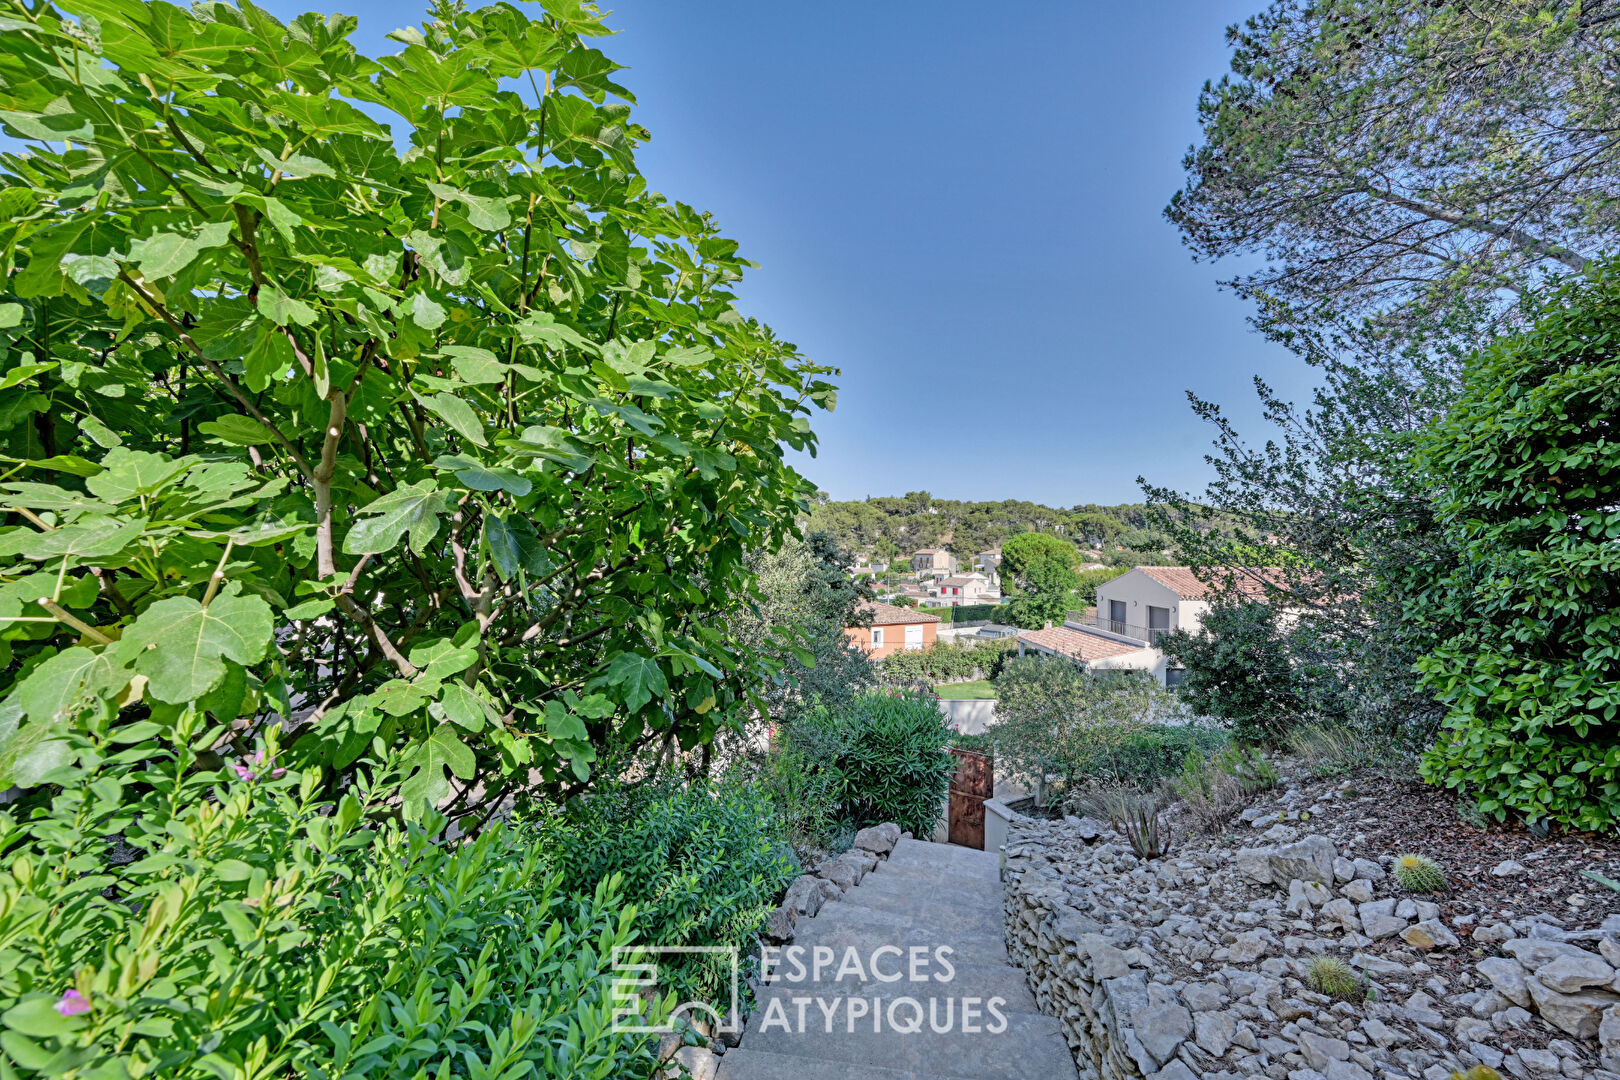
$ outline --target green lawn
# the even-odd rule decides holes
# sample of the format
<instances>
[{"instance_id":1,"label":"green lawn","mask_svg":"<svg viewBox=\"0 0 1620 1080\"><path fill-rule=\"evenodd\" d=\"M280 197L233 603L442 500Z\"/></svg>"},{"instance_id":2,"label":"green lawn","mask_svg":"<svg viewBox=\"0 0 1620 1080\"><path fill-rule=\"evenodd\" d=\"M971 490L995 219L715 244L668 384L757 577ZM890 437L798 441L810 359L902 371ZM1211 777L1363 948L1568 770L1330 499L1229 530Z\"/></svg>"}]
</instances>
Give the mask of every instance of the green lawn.
<instances>
[{"instance_id":1,"label":"green lawn","mask_svg":"<svg viewBox=\"0 0 1620 1080\"><path fill-rule=\"evenodd\" d=\"M933 688L941 699L994 699L996 695L993 685L987 681L972 681L937 685Z\"/></svg>"}]
</instances>

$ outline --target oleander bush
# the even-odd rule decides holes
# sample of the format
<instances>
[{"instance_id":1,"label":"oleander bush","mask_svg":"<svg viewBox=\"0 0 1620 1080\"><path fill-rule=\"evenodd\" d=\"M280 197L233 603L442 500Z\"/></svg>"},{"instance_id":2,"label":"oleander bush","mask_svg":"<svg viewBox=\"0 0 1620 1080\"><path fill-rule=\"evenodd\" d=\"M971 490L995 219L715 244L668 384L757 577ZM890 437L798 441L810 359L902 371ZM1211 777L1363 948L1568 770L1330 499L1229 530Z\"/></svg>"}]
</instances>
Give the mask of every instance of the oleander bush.
<instances>
[{"instance_id":1,"label":"oleander bush","mask_svg":"<svg viewBox=\"0 0 1620 1080\"><path fill-rule=\"evenodd\" d=\"M939 708L937 698L923 690L890 690L863 693L851 704L837 710L822 708L809 712L779 736L803 751L802 768L837 786L840 792L834 818L847 831L891 821L919 836L931 835L957 761L947 752L954 735Z\"/></svg>"},{"instance_id":2,"label":"oleander bush","mask_svg":"<svg viewBox=\"0 0 1620 1080\"><path fill-rule=\"evenodd\" d=\"M745 954L786 886L799 871L771 799L763 789L735 784L611 786L550 815L536 825L545 842L547 866L559 877L565 895L585 895L598 881L618 880L620 901L634 906L633 932L640 944L663 946L734 946ZM660 987L674 990L680 1000L725 1001L730 973L729 963L717 956L661 961Z\"/></svg>"},{"instance_id":3,"label":"oleander bush","mask_svg":"<svg viewBox=\"0 0 1620 1080\"><path fill-rule=\"evenodd\" d=\"M892 821L921 838L931 836L957 762L948 752L952 732L932 694L921 692L876 692L860 696L853 707L836 716L835 725L844 742L836 764L845 779L844 815L858 828Z\"/></svg>"},{"instance_id":4,"label":"oleander bush","mask_svg":"<svg viewBox=\"0 0 1620 1080\"><path fill-rule=\"evenodd\" d=\"M271 758L204 768L180 739L178 751L135 741L97 761L53 772L58 797L26 814L0 810L6 869L0 872L0 1043L7 1076L157 1076L216 1080L231 1075L418 1077L454 1061L469 1076L534 1075L550 1078L651 1077L656 1047L646 1035L615 1034L607 982L616 950L633 944L637 910L624 902L618 877L601 878L571 896L533 831L496 824L463 844L444 843L445 817L427 810L418 823L377 822L394 789L360 784L332 802L317 771L282 770ZM196 734L194 719L172 735Z\"/></svg>"}]
</instances>

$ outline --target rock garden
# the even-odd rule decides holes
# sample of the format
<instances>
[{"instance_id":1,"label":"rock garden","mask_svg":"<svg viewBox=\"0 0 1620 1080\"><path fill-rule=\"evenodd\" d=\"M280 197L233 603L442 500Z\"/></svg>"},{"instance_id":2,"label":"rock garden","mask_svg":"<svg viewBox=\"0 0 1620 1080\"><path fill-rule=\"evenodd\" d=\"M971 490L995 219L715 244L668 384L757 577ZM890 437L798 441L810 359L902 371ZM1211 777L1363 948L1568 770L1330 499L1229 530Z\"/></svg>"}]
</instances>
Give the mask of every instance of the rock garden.
<instances>
[{"instance_id":1,"label":"rock garden","mask_svg":"<svg viewBox=\"0 0 1620 1080\"><path fill-rule=\"evenodd\" d=\"M1153 859L1138 855L1142 820L1018 818L1004 847L1008 948L1028 973L1041 1009L1059 1018L1083 1077L1224 1080L1258 1075L1280 1080L1489 1077L1620 1080L1620 894L1604 884L1620 870L1620 845L1611 839L1469 824L1436 790L1375 772L1326 780L1301 767L1215 831L1199 836L1185 803L1149 818L1170 850Z\"/></svg>"}]
</instances>

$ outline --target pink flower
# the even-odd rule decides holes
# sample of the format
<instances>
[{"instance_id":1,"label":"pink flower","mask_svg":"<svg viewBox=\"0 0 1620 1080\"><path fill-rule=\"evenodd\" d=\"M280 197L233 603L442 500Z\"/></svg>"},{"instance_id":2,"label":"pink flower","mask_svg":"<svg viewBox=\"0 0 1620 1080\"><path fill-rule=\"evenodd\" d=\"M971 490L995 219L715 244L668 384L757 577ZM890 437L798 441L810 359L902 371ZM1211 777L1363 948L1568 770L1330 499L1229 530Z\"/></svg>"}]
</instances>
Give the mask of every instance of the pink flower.
<instances>
[{"instance_id":1,"label":"pink flower","mask_svg":"<svg viewBox=\"0 0 1620 1080\"><path fill-rule=\"evenodd\" d=\"M279 767L272 770L271 775L271 779L279 779L286 774L287 770L281 767Z\"/></svg>"},{"instance_id":2,"label":"pink flower","mask_svg":"<svg viewBox=\"0 0 1620 1080\"><path fill-rule=\"evenodd\" d=\"M256 775L245 763L239 762L232 765L239 779L250 781L256 779Z\"/></svg>"},{"instance_id":3,"label":"pink flower","mask_svg":"<svg viewBox=\"0 0 1620 1080\"><path fill-rule=\"evenodd\" d=\"M68 989L54 1006L55 1010L64 1017L69 1017L90 1011L92 1007L90 1001L75 989Z\"/></svg>"}]
</instances>

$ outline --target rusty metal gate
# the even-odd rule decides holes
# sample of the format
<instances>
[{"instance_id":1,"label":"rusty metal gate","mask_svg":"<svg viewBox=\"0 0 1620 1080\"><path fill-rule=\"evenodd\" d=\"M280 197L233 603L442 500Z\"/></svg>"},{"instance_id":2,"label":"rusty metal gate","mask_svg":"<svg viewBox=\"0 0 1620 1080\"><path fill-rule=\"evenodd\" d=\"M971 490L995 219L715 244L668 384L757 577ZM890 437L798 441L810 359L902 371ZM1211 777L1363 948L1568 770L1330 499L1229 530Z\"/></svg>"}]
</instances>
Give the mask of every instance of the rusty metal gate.
<instances>
[{"instance_id":1,"label":"rusty metal gate","mask_svg":"<svg viewBox=\"0 0 1620 1080\"><path fill-rule=\"evenodd\" d=\"M948 813L948 842L979 850L984 850L985 834L985 801L994 796L993 781L993 760L990 755L953 747L950 752L957 758L957 767L950 783Z\"/></svg>"}]
</instances>

